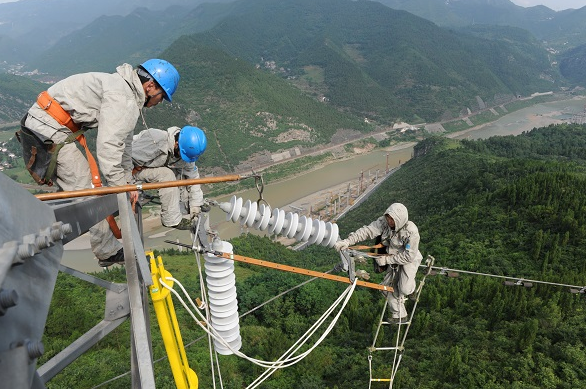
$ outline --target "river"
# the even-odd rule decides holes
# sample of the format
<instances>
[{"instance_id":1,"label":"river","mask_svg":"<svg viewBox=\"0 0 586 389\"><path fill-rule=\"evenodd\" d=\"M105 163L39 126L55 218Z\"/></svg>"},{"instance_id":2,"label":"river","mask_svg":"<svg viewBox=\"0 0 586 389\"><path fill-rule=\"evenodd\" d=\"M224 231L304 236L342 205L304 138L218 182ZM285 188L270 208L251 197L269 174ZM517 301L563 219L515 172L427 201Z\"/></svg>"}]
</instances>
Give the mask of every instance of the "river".
<instances>
[{"instance_id":1,"label":"river","mask_svg":"<svg viewBox=\"0 0 586 389\"><path fill-rule=\"evenodd\" d=\"M377 169L381 173L410 159L413 151L413 145L398 149L396 147L357 155L350 159L334 162L307 173L285 181L268 185L264 188L263 197L273 208L281 208L311 194L343 183L353 178L358 178L360 174L376 174ZM571 116L570 112L577 113L583 111L586 103L586 98L577 98L570 100L539 104L505 115L495 121L461 133L449 135L457 139L484 139L494 136L517 135L535 128L567 121ZM85 235L66 245L62 261L64 265L87 272L100 270L89 248L89 238ZM159 227L145 234L145 249L150 250L172 247L164 240L170 240L191 243L190 232ZM238 235L242 232L239 224L226 221L226 214L214 207L210 216L212 224L222 239L229 239ZM245 200L256 201L259 197L257 190L249 190L236 194ZM214 199L220 202L229 201L231 195Z\"/></svg>"}]
</instances>

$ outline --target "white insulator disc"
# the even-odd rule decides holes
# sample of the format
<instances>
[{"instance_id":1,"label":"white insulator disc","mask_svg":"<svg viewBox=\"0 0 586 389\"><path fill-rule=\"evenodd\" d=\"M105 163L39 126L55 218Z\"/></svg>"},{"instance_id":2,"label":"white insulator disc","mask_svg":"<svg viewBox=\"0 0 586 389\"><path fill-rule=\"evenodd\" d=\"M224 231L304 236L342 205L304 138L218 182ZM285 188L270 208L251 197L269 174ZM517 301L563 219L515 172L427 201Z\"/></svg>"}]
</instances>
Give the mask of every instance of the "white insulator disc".
<instances>
[{"instance_id":1,"label":"white insulator disc","mask_svg":"<svg viewBox=\"0 0 586 389\"><path fill-rule=\"evenodd\" d=\"M259 216L255 221L252 227L258 230L262 231L266 229L268 225L271 216L271 212L270 207L264 204L260 204L260 205L257 212Z\"/></svg>"},{"instance_id":2,"label":"white insulator disc","mask_svg":"<svg viewBox=\"0 0 586 389\"><path fill-rule=\"evenodd\" d=\"M206 274L216 278L223 278L229 276L229 275L234 273L234 265L232 264L231 266L219 265L211 263L206 262L204 265L206 270Z\"/></svg>"},{"instance_id":3,"label":"white insulator disc","mask_svg":"<svg viewBox=\"0 0 586 389\"><path fill-rule=\"evenodd\" d=\"M248 216L248 212L250 208L250 200L246 200L246 202L244 203L238 216L238 221L239 219L240 224L244 224L244 223Z\"/></svg>"},{"instance_id":4,"label":"white insulator disc","mask_svg":"<svg viewBox=\"0 0 586 389\"><path fill-rule=\"evenodd\" d=\"M208 285L208 291L216 297L214 298L220 298L229 291L235 290L235 284L233 283L231 284L217 286L209 284ZM227 294L231 296L231 293Z\"/></svg>"},{"instance_id":5,"label":"white insulator disc","mask_svg":"<svg viewBox=\"0 0 586 389\"><path fill-rule=\"evenodd\" d=\"M308 244L312 244L316 242L321 242L325 233L325 224L323 221L315 219L313 225L314 223L314 227L311 236L309 237Z\"/></svg>"},{"instance_id":6,"label":"white insulator disc","mask_svg":"<svg viewBox=\"0 0 586 389\"><path fill-rule=\"evenodd\" d=\"M338 240L339 236L339 232L337 224L329 222L327 223L326 224L326 234L322 242L320 243L324 246L329 247L333 247L336 241Z\"/></svg>"},{"instance_id":7,"label":"white insulator disc","mask_svg":"<svg viewBox=\"0 0 586 389\"><path fill-rule=\"evenodd\" d=\"M214 277L212 275L208 274L206 278L206 284L209 285L218 287L221 286L230 285L234 285L235 283L235 277L234 273L222 278Z\"/></svg>"},{"instance_id":8,"label":"white insulator disc","mask_svg":"<svg viewBox=\"0 0 586 389\"><path fill-rule=\"evenodd\" d=\"M233 261L234 260L222 257L218 257L214 255L208 254L205 258L205 262L218 265L229 266Z\"/></svg>"},{"instance_id":9,"label":"white insulator disc","mask_svg":"<svg viewBox=\"0 0 586 389\"><path fill-rule=\"evenodd\" d=\"M237 299L235 299L224 305L218 305L214 304L213 306L210 306L210 310L213 310L213 312L225 312L232 311L237 308L238 304Z\"/></svg>"},{"instance_id":10,"label":"white insulator disc","mask_svg":"<svg viewBox=\"0 0 586 389\"><path fill-rule=\"evenodd\" d=\"M208 288L208 294L210 298L214 300L221 305L229 304L229 301L222 301L227 300L234 299L234 296L236 296L236 289L235 285L224 285L226 286Z\"/></svg>"},{"instance_id":11,"label":"white insulator disc","mask_svg":"<svg viewBox=\"0 0 586 389\"><path fill-rule=\"evenodd\" d=\"M210 306L210 312L212 316L212 317L221 318L225 318L230 316L234 314L235 312L237 315L237 305L233 307L233 303L222 306L214 305L215 306ZM219 309L217 308L222 307L227 307L228 305L231 309L224 309L226 310Z\"/></svg>"},{"instance_id":12,"label":"white insulator disc","mask_svg":"<svg viewBox=\"0 0 586 389\"><path fill-rule=\"evenodd\" d=\"M230 199L229 207L224 206L227 203L222 203L221 209L225 211L226 213L226 221L231 220L235 213L235 206L237 199L235 195L233 195Z\"/></svg>"},{"instance_id":13,"label":"white insulator disc","mask_svg":"<svg viewBox=\"0 0 586 389\"><path fill-rule=\"evenodd\" d=\"M289 222L290 225L287 232L283 234L289 238L294 238L297 232L298 226L299 228L299 215L296 213L292 213L292 218Z\"/></svg>"},{"instance_id":14,"label":"white insulator disc","mask_svg":"<svg viewBox=\"0 0 586 389\"><path fill-rule=\"evenodd\" d=\"M227 269L232 269L233 271L234 265L233 260L229 260L220 262L216 262L212 260L207 260L204 262L204 266L208 275L215 277L219 277L218 275L214 274L209 274L211 273L218 272L222 272Z\"/></svg>"},{"instance_id":15,"label":"white insulator disc","mask_svg":"<svg viewBox=\"0 0 586 389\"><path fill-rule=\"evenodd\" d=\"M287 212L285 217L285 221L284 226L281 232L281 235L286 236L289 234L290 230L298 224L297 222L293 223L294 214L291 212Z\"/></svg>"},{"instance_id":16,"label":"white insulator disc","mask_svg":"<svg viewBox=\"0 0 586 389\"><path fill-rule=\"evenodd\" d=\"M269 231L268 229L269 234L280 234L282 228L285 221L285 212L282 210L277 209L279 208L275 208L273 211L273 217L271 226L269 226Z\"/></svg>"},{"instance_id":17,"label":"white insulator disc","mask_svg":"<svg viewBox=\"0 0 586 389\"><path fill-rule=\"evenodd\" d=\"M238 312L236 311L231 314L231 315L224 317L218 317L212 316L211 319L214 326L217 330L227 330L230 328L232 328L238 324ZM225 326L224 328L220 328L215 326Z\"/></svg>"},{"instance_id":18,"label":"white insulator disc","mask_svg":"<svg viewBox=\"0 0 586 389\"><path fill-rule=\"evenodd\" d=\"M240 217L241 212L242 208L243 199L240 197L238 198L237 198L234 204L234 209L232 213L231 218L234 223L236 223Z\"/></svg>"},{"instance_id":19,"label":"white insulator disc","mask_svg":"<svg viewBox=\"0 0 586 389\"><path fill-rule=\"evenodd\" d=\"M212 298L212 293L209 293L209 301L208 299L210 310L211 310L213 306L214 312L225 312L226 310L231 311L234 313L237 312L238 307L237 304L237 295L233 294L226 299L216 299ZM234 306L234 302L236 302L236 306ZM230 307L230 309L222 307Z\"/></svg>"},{"instance_id":20,"label":"white insulator disc","mask_svg":"<svg viewBox=\"0 0 586 389\"><path fill-rule=\"evenodd\" d=\"M307 241L311 233L312 229L312 219L310 218L306 218L305 216L301 216L299 219L298 226L297 230L298 230L297 234L295 235L295 239L299 241Z\"/></svg>"},{"instance_id":21,"label":"white insulator disc","mask_svg":"<svg viewBox=\"0 0 586 389\"><path fill-rule=\"evenodd\" d=\"M217 353L221 355L232 355L233 353L232 351L220 343L214 340L214 346ZM240 337L235 340L236 341L228 342L232 348L233 349L237 351L241 349L242 343L241 339Z\"/></svg>"},{"instance_id":22,"label":"white insulator disc","mask_svg":"<svg viewBox=\"0 0 586 389\"><path fill-rule=\"evenodd\" d=\"M236 314L234 319L230 321L230 320L225 321L225 324L221 324L216 321L221 320L226 320L224 319L217 319L215 322L213 317L211 317L212 324L213 328L217 330L218 331L229 331L235 328L239 328L238 319L238 315Z\"/></svg>"},{"instance_id":23,"label":"white insulator disc","mask_svg":"<svg viewBox=\"0 0 586 389\"><path fill-rule=\"evenodd\" d=\"M204 266L206 270L206 274L212 277L224 277L229 274L219 275L216 273L223 273L227 270L232 270L234 273L234 262L231 260L224 262L219 262L205 261Z\"/></svg>"},{"instance_id":24,"label":"white insulator disc","mask_svg":"<svg viewBox=\"0 0 586 389\"><path fill-rule=\"evenodd\" d=\"M222 290L218 290L208 289L208 293L210 300L214 299L213 300L220 305L224 305L229 303L233 299L236 294L236 286L224 286Z\"/></svg>"},{"instance_id":25,"label":"white insulator disc","mask_svg":"<svg viewBox=\"0 0 586 389\"><path fill-rule=\"evenodd\" d=\"M219 335L225 341L229 343L237 339L240 335L239 328L235 328L228 331L220 331L216 330L218 336Z\"/></svg>"},{"instance_id":26,"label":"white insulator disc","mask_svg":"<svg viewBox=\"0 0 586 389\"><path fill-rule=\"evenodd\" d=\"M256 203L251 203L251 201L247 200L245 204L243 206L240 215L239 220L241 225L247 225L247 221L251 218L254 222L254 218L256 213ZM253 212L252 208L252 204L254 204L255 208Z\"/></svg>"},{"instance_id":27,"label":"white insulator disc","mask_svg":"<svg viewBox=\"0 0 586 389\"><path fill-rule=\"evenodd\" d=\"M252 227L257 217L260 217L257 213L257 208L258 206L256 202L250 202L250 200L247 200L247 205L248 213L246 216L246 218L242 218L241 224L245 225L249 227Z\"/></svg>"}]
</instances>

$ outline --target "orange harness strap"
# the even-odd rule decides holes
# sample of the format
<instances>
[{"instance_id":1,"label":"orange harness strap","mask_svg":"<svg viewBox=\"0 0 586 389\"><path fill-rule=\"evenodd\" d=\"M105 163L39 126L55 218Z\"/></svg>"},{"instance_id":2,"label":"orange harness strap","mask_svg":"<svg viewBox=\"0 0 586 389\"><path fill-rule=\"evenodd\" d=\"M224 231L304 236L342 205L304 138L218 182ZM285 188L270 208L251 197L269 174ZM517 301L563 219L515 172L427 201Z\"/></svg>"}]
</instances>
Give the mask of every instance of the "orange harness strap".
<instances>
[{"instance_id":1,"label":"orange harness strap","mask_svg":"<svg viewBox=\"0 0 586 389\"><path fill-rule=\"evenodd\" d=\"M47 91L42 91L37 98L37 104L60 124L68 128L74 133L80 129L79 125L73 121L70 114L62 108L60 104L49 95ZM90 169L92 183L95 188L102 187L102 184L98 166L96 161L89 149L84 134L80 134L76 139L84 149L86 154ZM113 215L109 215L106 219L114 235L117 239L121 239L121 232L115 220Z\"/></svg>"},{"instance_id":2,"label":"orange harness strap","mask_svg":"<svg viewBox=\"0 0 586 389\"><path fill-rule=\"evenodd\" d=\"M133 171L132 169L132 174L133 176L137 174L137 173L143 169L143 167L141 166L134 166Z\"/></svg>"}]
</instances>

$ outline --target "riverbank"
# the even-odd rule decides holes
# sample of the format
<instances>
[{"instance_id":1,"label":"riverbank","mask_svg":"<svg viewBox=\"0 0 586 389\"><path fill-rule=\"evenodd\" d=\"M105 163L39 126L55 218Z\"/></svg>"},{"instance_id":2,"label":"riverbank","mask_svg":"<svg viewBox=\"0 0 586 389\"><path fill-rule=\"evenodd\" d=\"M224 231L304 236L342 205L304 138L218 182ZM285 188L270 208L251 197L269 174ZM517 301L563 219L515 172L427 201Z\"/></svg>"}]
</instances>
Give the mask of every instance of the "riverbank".
<instances>
[{"instance_id":1,"label":"riverbank","mask_svg":"<svg viewBox=\"0 0 586 389\"><path fill-rule=\"evenodd\" d=\"M383 149L376 149L358 154L348 154L341 158L334 158L312 166L284 179L265 183L264 198L273 207L302 214L315 204L324 204L325 198L337 199L339 194L346 190L350 181L354 181L354 186L362 171L366 178L385 172L385 160L390 161L389 168L403 164L410 159L415 142L406 142ZM513 112L502 116L496 121L477 126L455 133L449 134L450 138L482 139L497 135L517 135L535 128L564 122L561 116L569 101L564 101L557 103L547 103ZM189 232L170 229L161 226L159 216L153 213L143 218L143 229L146 249L160 249L171 246L163 240L182 241L189 241ZM81 271L98 271L97 262L89 249L89 238L81 237L67 244L62 263L67 266L73 267ZM225 221L225 214L215 207L211 213L212 228L219 230L222 239L230 239L248 230L235 223ZM237 196L252 200L258 199L259 195L255 188L238 192ZM574 109L583 110L585 98L573 100ZM210 197L220 201L229 201L230 195L225 195Z\"/></svg>"},{"instance_id":2,"label":"riverbank","mask_svg":"<svg viewBox=\"0 0 586 389\"><path fill-rule=\"evenodd\" d=\"M519 132L511 133L511 135L516 135L522 132L529 131L535 128L545 127L554 124L561 124L567 122L565 119L560 119L564 114L563 110L558 109L540 113L527 113L524 117L524 123L518 122L516 124L522 124L523 131ZM511 114L498 117L495 121L485 123L460 131L447 134L443 136L454 139L463 139L467 134L479 131L487 127L492 126L497 122ZM537 104L538 105L542 105L564 103L569 103L578 101L583 103L585 100L585 96L575 96L574 98ZM525 108L518 111L528 110ZM510 113L513 114L517 111Z\"/></svg>"}]
</instances>

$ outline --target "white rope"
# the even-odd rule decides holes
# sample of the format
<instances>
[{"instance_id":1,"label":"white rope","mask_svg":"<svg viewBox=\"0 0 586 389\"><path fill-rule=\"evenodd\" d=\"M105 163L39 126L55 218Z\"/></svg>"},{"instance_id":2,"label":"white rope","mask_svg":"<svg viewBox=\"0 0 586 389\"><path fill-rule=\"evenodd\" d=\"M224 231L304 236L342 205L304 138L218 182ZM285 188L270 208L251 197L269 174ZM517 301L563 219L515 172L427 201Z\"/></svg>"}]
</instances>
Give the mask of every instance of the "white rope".
<instances>
[{"instance_id":1,"label":"white rope","mask_svg":"<svg viewBox=\"0 0 586 389\"><path fill-rule=\"evenodd\" d=\"M344 303L324 333L309 350L308 350L297 357L307 355L320 344L331 331L352 295L358 280L357 277L354 281L338 299L338 301L342 299L345 293L346 297ZM300 342L303 337L308 338L313 335L329 314L329 312L325 312L322 316L303 336L288 350L280 357L283 358L293 354L304 344ZM247 389L252 389L258 386L275 372L277 368L286 367L284 364L267 370L261 374L261 376L248 386ZM327 311L332 311L335 307L336 303Z\"/></svg>"},{"instance_id":2,"label":"white rope","mask_svg":"<svg viewBox=\"0 0 586 389\"><path fill-rule=\"evenodd\" d=\"M207 333L220 343L232 351L236 355L262 367L269 368L281 368L288 367L298 362L310 353L327 335L341 314L341 310L337 315L328 328L326 334L325 332L315 345L305 352L297 356L288 359L275 361L274 362L259 360L252 358L237 350L235 350L223 339L200 312L196 309L194 310L207 325L206 327L197 319L193 312L188 306L178 292L168 285L161 279L160 281L162 286L168 289L178 298L180 302L192 317L197 324ZM315 332L332 310L336 307L345 296L347 296L342 309L345 307L355 288L355 284L349 286L346 290L326 312L320 320L319 326L314 325L312 333ZM172 277L168 277L165 279L174 281L184 293L192 307L196 308L196 306L191 298L181 283ZM307 337L307 332L304 336ZM302 346L300 345L297 349Z\"/></svg>"},{"instance_id":3,"label":"white rope","mask_svg":"<svg viewBox=\"0 0 586 389\"><path fill-rule=\"evenodd\" d=\"M290 362L286 361L268 362L251 358L240 352L236 350L231 349L230 346L230 345L225 342L220 335L218 335L213 327L210 327L212 331L209 331L213 337L227 347L235 354L263 367L270 367L274 365L282 364L284 362ZM170 289L179 299L186 309L193 315L189 309L178 294L161 280L162 285ZM346 291L339 297L334 306L329 308L327 312L331 312L331 311L339 302L347 292ZM181 284L177 280L173 279L186 295L192 303L191 299ZM201 323L197 322L206 332L208 331ZM293 359L300 359L297 357Z\"/></svg>"}]
</instances>

